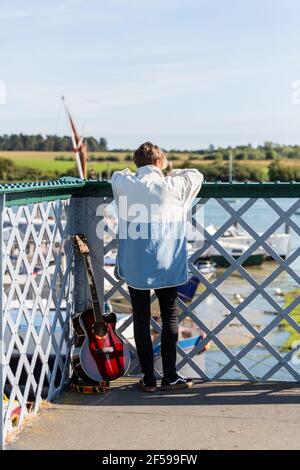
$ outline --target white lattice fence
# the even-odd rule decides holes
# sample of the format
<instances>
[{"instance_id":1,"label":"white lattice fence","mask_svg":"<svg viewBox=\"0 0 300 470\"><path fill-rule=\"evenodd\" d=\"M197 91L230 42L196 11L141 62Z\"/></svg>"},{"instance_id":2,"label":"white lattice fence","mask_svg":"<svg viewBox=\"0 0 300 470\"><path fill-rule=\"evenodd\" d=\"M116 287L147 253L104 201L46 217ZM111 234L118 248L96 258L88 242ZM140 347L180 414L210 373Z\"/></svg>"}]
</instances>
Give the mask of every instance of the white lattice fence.
<instances>
[{"instance_id":1,"label":"white lattice fence","mask_svg":"<svg viewBox=\"0 0 300 470\"><path fill-rule=\"evenodd\" d=\"M4 208L2 215L2 304L3 314L2 318L3 356L3 385L7 400L4 404L3 416L4 422L3 434L10 430L14 415L20 426L30 411L37 411L42 399L51 399L60 392L69 376L69 359L71 343L70 318L74 310L73 295L73 281L72 256L73 250L70 238L72 219L69 215L70 200L56 200L52 202L37 203L8 208Z\"/></svg>"}]
</instances>

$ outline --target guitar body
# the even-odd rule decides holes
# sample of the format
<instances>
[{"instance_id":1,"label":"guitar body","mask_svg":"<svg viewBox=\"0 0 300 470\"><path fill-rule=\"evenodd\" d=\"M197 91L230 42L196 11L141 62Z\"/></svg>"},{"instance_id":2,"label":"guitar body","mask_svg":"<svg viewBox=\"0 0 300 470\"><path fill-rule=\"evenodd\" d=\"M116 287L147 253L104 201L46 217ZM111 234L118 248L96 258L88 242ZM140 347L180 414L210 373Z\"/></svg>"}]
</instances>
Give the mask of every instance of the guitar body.
<instances>
[{"instance_id":1,"label":"guitar body","mask_svg":"<svg viewBox=\"0 0 300 470\"><path fill-rule=\"evenodd\" d=\"M111 381L123 376L129 367L130 357L128 348L115 331L116 317L114 313L105 316L105 320L107 331L103 337L96 336L93 331L94 322L95 322L93 310L89 309L81 314L80 318L80 322L85 332L85 338L83 343L80 348L80 353L79 355L81 367L86 375L96 382L104 380Z\"/></svg>"},{"instance_id":2,"label":"guitar body","mask_svg":"<svg viewBox=\"0 0 300 470\"><path fill-rule=\"evenodd\" d=\"M100 382L104 381L91 354L88 343L88 338L83 326L81 324L81 314L77 314L73 319L74 341L74 348L71 359L71 363L73 370L78 378L84 382L93 385L99 385L99 381Z\"/></svg>"},{"instance_id":3,"label":"guitar body","mask_svg":"<svg viewBox=\"0 0 300 470\"><path fill-rule=\"evenodd\" d=\"M104 381L111 381L123 376L129 367L130 363L130 354L128 346L120 337L116 331L116 316L113 312L108 315L103 315L101 311L100 304L98 300L90 254L87 241L84 235L76 235L73 237L76 248L84 258L92 302L92 307L77 315L73 319L73 326L75 334L75 347L72 358L72 362L73 370L80 379L88 383L98 383Z\"/></svg>"}]
</instances>

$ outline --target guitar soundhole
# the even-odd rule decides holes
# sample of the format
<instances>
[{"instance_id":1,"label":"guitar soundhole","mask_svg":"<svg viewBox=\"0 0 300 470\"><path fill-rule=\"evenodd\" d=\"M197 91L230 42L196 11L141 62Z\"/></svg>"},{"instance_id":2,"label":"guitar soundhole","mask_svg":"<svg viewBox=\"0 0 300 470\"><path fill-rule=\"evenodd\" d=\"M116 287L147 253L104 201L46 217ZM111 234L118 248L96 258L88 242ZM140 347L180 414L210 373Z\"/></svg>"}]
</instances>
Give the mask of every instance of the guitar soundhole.
<instances>
[{"instance_id":1,"label":"guitar soundhole","mask_svg":"<svg viewBox=\"0 0 300 470\"><path fill-rule=\"evenodd\" d=\"M99 337L104 337L106 335L107 331L107 327L105 323L106 322L95 322L93 328L94 334Z\"/></svg>"}]
</instances>

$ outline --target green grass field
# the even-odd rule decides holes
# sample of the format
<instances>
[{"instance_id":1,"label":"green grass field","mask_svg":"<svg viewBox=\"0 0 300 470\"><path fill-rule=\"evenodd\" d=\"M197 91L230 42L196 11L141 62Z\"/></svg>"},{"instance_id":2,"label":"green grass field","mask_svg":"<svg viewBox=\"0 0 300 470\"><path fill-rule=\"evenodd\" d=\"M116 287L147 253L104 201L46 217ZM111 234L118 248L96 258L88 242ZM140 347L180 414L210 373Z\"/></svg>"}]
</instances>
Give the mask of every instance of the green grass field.
<instances>
[{"instance_id":1,"label":"green grass field","mask_svg":"<svg viewBox=\"0 0 300 470\"><path fill-rule=\"evenodd\" d=\"M55 171L62 173L74 167L76 163L74 155L72 152L18 152L14 151L10 152L1 151L0 154L0 158L7 158L13 161L16 165L36 169L41 169L54 173ZM126 152L93 152L91 155L104 157L108 155L113 155L119 158L119 162L88 162L88 167L89 169L93 168L97 173L108 170L108 168L121 169L128 167L132 169L134 168L134 163L124 160L125 156L129 154ZM74 161L59 161L54 159L61 156L68 157L72 157Z\"/></svg>"},{"instance_id":2,"label":"green grass field","mask_svg":"<svg viewBox=\"0 0 300 470\"><path fill-rule=\"evenodd\" d=\"M30 168L34 169L43 170L54 176L56 172L61 175L75 167L75 158L73 152L39 152L5 151L0 151L0 158L7 158L13 161L17 166ZM104 160L99 162L93 161L88 161L88 169L92 169L98 174L106 171L110 172L115 169L123 169L127 167L134 169L135 167L132 161L125 160L128 155L132 155L132 152L117 152L108 151L104 152L90 152L90 157L100 157ZM211 167L220 163L209 160L203 160L202 155L197 155L186 152L182 153L171 152L167 155L177 158L171 162L174 168L179 167L184 167L185 162L191 166L195 165L199 170L205 172L205 168ZM263 177L267 179L270 160L244 160L235 162L241 166L244 164L249 168L259 168L263 169ZM300 168L300 160L295 159L291 160L287 159L281 159L280 162L283 166L291 166L295 168ZM113 156L118 158L118 161L104 161L107 156ZM72 158L71 161L56 160L57 157ZM223 161L222 163L225 167L229 162Z\"/></svg>"},{"instance_id":3,"label":"green grass field","mask_svg":"<svg viewBox=\"0 0 300 470\"><path fill-rule=\"evenodd\" d=\"M14 161L19 165L25 167L38 169L42 169L46 171L52 172L57 171L61 173L70 169L75 166L75 161L59 161L43 159L41 156L39 160L33 160L25 159ZM106 168L122 169L127 167L132 168L135 166L130 162L126 162L123 161L119 162L91 162L87 164L89 169L93 168L96 172L100 172L108 169Z\"/></svg>"}]
</instances>

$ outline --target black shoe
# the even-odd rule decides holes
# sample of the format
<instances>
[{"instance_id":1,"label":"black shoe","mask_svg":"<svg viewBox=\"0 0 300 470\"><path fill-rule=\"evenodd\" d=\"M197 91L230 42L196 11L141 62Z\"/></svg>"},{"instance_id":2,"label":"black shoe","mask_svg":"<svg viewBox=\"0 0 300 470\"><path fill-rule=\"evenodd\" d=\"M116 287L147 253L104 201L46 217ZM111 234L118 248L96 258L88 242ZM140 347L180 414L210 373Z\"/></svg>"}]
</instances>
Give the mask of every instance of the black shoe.
<instances>
[{"instance_id":1,"label":"black shoe","mask_svg":"<svg viewBox=\"0 0 300 470\"><path fill-rule=\"evenodd\" d=\"M146 379L144 378L139 380L138 384L139 388L145 392L150 393L152 393L156 392L157 389L157 385L155 377L151 379Z\"/></svg>"},{"instance_id":2,"label":"black shoe","mask_svg":"<svg viewBox=\"0 0 300 470\"><path fill-rule=\"evenodd\" d=\"M191 378L187 378L182 376L178 374L176 374L176 376L171 380L169 380L165 378L162 379L161 386L161 390L165 391L169 391L183 389L189 388L193 386L193 381Z\"/></svg>"}]
</instances>

